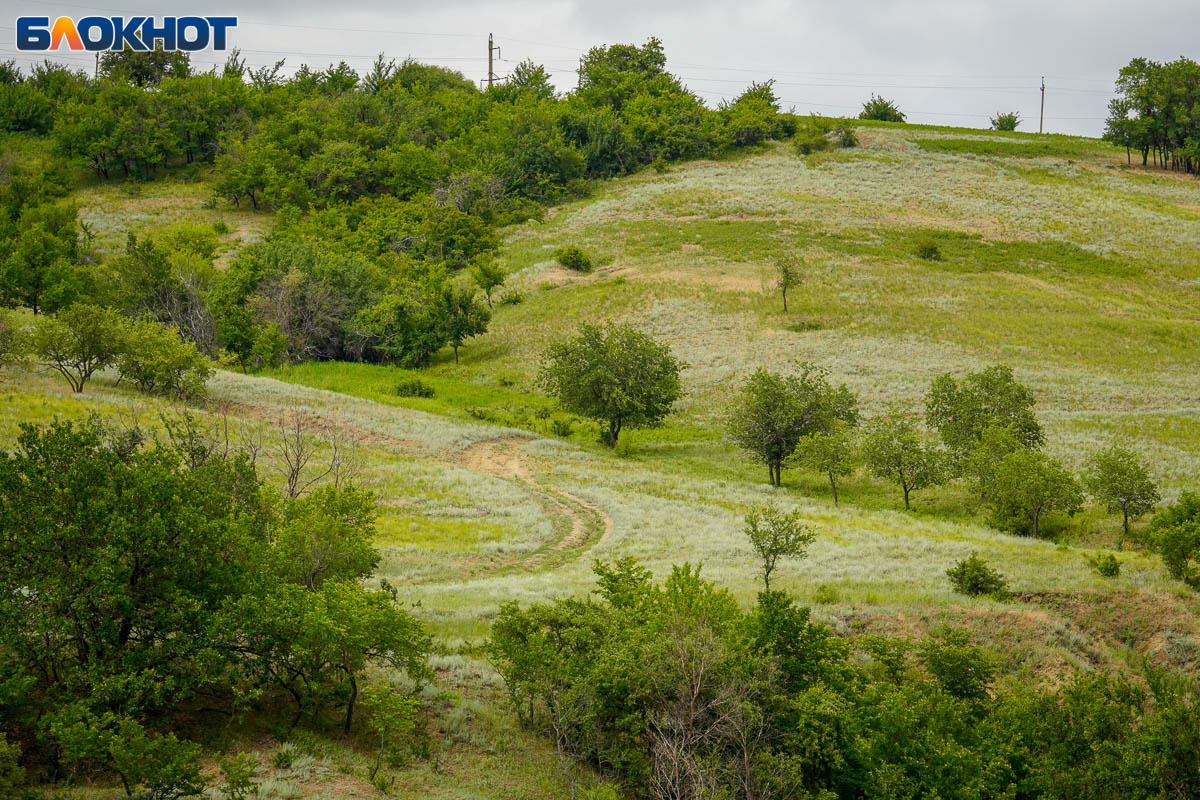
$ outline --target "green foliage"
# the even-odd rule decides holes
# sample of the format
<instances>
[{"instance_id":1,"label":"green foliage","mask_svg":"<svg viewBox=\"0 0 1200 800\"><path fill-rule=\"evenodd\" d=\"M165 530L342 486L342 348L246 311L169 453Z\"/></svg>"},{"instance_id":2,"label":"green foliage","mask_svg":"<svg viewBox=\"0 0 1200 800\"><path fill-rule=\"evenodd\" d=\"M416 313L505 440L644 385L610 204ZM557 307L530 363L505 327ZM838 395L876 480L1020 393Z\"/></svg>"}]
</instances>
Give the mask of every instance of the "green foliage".
<instances>
[{"instance_id":1,"label":"green foliage","mask_svg":"<svg viewBox=\"0 0 1200 800\"><path fill-rule=\"evenodd\" d=\"M1095 558L1088 558L1088 563L1100 576L1110 578L1118 577L1120 573L1120 562L1113 553L1100 553Z\"/></svg>"},{"instance_id":2,"label":"green foliage","mask_svg":"<svg viewBox=\"0 0 1200 800\"><path fill-rule=\"evenodd\" d=\"M798 155L805 156L835 148L856 148L859 143L853 127L848 121L822 117L813 114L798 124L793 135L793 147Z\"/></svg>"},{"instance_id":3,"label":"green foliage","mask_svg":"<svg viewBox=\"0 0 1200 800\"><path fill-rule=\"evenodd\" d=\"M46 96L29 83L0 84L0 131L11 132L26 132L42 134L49 130L53 121L53 104Z\"/></svg>"},{"instance_id":4,"label":"green foliage","mask_svg":"<svg viewBox=\"0 0 1200 800\"><path fill-rule=\"evenodd\" d=\"M1200 522L1190 521L1165 528L1159 535L1159 548L1164 565L1171 576L1186 583L1194 589L1200 589Z\"/></svg>"},{"instance_id":5,"label":"green foliage","mask_svg":"<svg viewBox=\"0 0 1200 800\"><path fill-rule=\"evenodd\" d=\"M1070 137L1046 135L1033 138L1016 138L1001 141L973 138L935 138L920 139L916 143L920 149L927 152L1023 159L1044 158L1074 159L1110 152L1107 147L1100 146L1093 140Z\"/></svg>"},{"instance_id":6,"label":"green foliage","mask_svg":"<svg viewBox=\"0 0 1200 800\"><path fill-rule=\"evenodd\" d=\"M1123 518L1123 533L1126 538L1130 535L1130 522L1151 511L1161 498L1143 460L1132 451L1115 443L1109 447L1093 454L1089 459L1085 482L1089 491L1096 499L1104 504L1110 513L1120 513Z\"/></svg>"},{"instance_id":7,"label":"green foliage","mask_svg":"<svg viewBox=\"0 0 1200 800\"><path fill-rule=\"evenodd\" d=\"M988 687L996 672L991 659L980 648L970 645L970 637L966 631L946 629L938 636L925 640L918 648L926 667L945 691L953 697L968 701L982 701L988 698Z\"/></svg>"},{"instance_id":8,"label":"green foliage","mask_svg":"<svg viewBox=\"0 0 1200 800\"><path fill-rule=\"evenodd\" d=\"M370 772L371 781L375 780L385 756L389 756L394 759L400 754L405 739L415 729L420 705L416 698L400 693L388 686L370 685L363 690L363 705L368 714L369 725L375 732L379 740L379 745L374 763Z\"/></svg>"},{"instance_id":9,"label":"green foliage","mask_svg":"<svg viewBox=\"0 0 1200 800\"><path fill-rule=\"evenodd\" d=\"M490 258L484 257L476 260L471 269L471 276L473 281L484 293L489 309L493 306L492 294L505 283L507 276L505 270L498 262Z\"/></svg>"},{"instance_id":10,"label":"green foliage","mask_svg":"<svg viewBox=\"0 0 1200 800\"><path fill-rule=\"evenodd\" d=\"M81 427L59 422L45 429L24 426L15 451L0 456L0 647L9 656L0 678L0 706L6 710L6 727L38 745L38 753L55 747L65 763L112 771L123 780L127 793L166 799L197 793L203 785L198 766L199 748L166 731L197 701L230 712L269 691L284 691L318 723L321 710L342 705L346 730L351 726L359 681L370 666L398 670L418 682L428 679L429 638L413 617L397 605L394 590L367 590L360 583L380 558L372 546L374 511L372 496L349 488L321 487L303 499L277 502L268 497L250 462L168 424L169 443L144 449L140 430L109 431L94 423Z\"/></svg>"},{"instance_id":11,"label":"green foliage","mask_svg":"<svg viewBox=\"0 0 1200 800\"><path fill-rule=\"evenodd\" d=\"M785 512L775 506L768 505L754 509L746 516L744 532L761 563L760 572L764 582L764 591L770 591L769 583L771 574L775 569L780 558L804 559L807 555L807 548L817 538L814 530L803 522L803 516L798 512Z\"/></svg>"},{"instance_id":12,"label":"green foliage","mask_svg":"<svg viewBox=\"0 0 1200 800\"><path fill-rule=\"evenodd\" d=\"M251 754L242 752L221 761L221 770L223 782L219 789L221 796L230 800L250 800L257 796L258 790L257 785L254 780L258 767L257 758Z\"/></svg>"},{"instance_id":13,"label":"green foliage","mask_svg":"<svg viewBox=\"0 0 1200 800\"><path fill-rule=\"evenodd\" d=\"M850 424L841 419L834 419L827 432L807 434L800 439L792 456L795 463L824 474L828 477L835 504L838 505L838 479L852 474L856 463L855 431Z\"/></svg>"},{"instance_id":14,"label":"green foliage","mask_svg":"<svg viewBox=\"0 0 1200 800\"><path fill-rule=\"evenodd\" d=\"M783 311L787 313L787 298L788 292L800 285L803 279L803 274L801 270L801 264L790 258L778 258L776 262L776 286L781 292Z\"/></svg>"},{"instance_id":15,"label":"green foliage","mask_svg":"<svg viewBox=\"0 0 1200 800\"><path fill-rule=\"evenodd\" d=\"M944 257L937 243L931 239L921 239L916 242L914 253L917 257L927 261L943 261Z\"/></svg>"},{"instance_id":16,"label":"green foliage","mask_svg":"<svg viewBox=\"0 0 1200 800\"><path fill-rule=\"evenodd\" d=\"M1019 125L1021 121L1019 114L1014 110L1009 112L998 112L995 116L990 118L991 128L998 131L1015 131Z\"/></svg>"},{"instance_id":17,"label":"green foliage","mask_svg":"<svg viewBox=\"0 0 1200 800\"><path fill-rule=\"evenodd\" d=\"M859 119L889 122L905 122L905 116L893 101L872 94L869 100L864 102L862 110L859 115Z\"/></svg>"},{"instance_id":18,"label":"green foliage","mask_svg":"<svg viewBox=\"0 0 1200 800\"><path fill-rule=\"evenodd\" d=\"M568 269L580 272L590 272L592 269L592 263L590 258L583 250L576 246L572 245L568 245L560 248L555 251L554 256L555 260L562 266Z\"/></svg>"},{"instance_id":19,"label":"green foliage","mask_svg":"<svg viewBox=\"0 0 1200 800\"><path fill-rule=\"evenodd\" d=\"M441 286L438 313L444 337L453 349L456 365L458 361L458 351L467 338L485 333L491 318L491 310L477 299L474 288L456 287L446 283Z\"/></svg>"},{"instance_id":20,"label":"green foliage","mask_svg":"<svg viewBox=\"0 0 1200 800\"><path fill-rule=\"evenodd\" d=\"M26 780L25 770L19 764L21 753L19 746L8 742L4 733L0 731L0 792L14 800L22 800L27 797L28 787Z\"/></svg>"},{"instance_id":21,"label":"green foliage","mask_svg":"<svg viewBox=\"0 0 1200 800\"><path fill-rule=\"evenodd\" d=\"M423 381L419 378L413 377L401 379L396 386L396 394L401 397L428 398L432 398L435 394L434 388Z\"/></svg>"},{"instance_id":22,"label":"green foliage","mask_svg":"<svg viewBox=\"0 0 1200 800\"><path fill-rule=\"evenodd\" d=\"M776 486L781 485L782 465L792 457L802 437L830 432L836 419L853 426L858 420L857 400L845 385L835 387L829 383L826 372L808 364L801 364L799 374L782 376L760 368L747 378L727 415L727 424L731 437L756 460L768 466L770 482Z\"/></svg>"},{"instance_id":23,"label":"green foliage","mask_svg":"<svg viewBox=\"0 0 1200 800\"><path fill-rule=\"evenodd\" d=\"M910 496L912 492L938 485L944 482L947 476L947 460L944 452L933 446L924 444L917 430L914 418L894 410L887 415L876 419L868 427L862 441L862 456L865 463L874 475L899 485L903 493L906 510L910 509Z\"/></svg>"},{"instance_id":24,"label":"green foliage","mask_svg":"<svg viewBox=\"0 0 1200 800\"><path fill-rule=\"evenodd\" d=\"M1171 62L1162 63L1143 58L1136 58L1120 71L1116 84L1118 96L1111 100L1104 138L1118 147L1141 151L1143 167L1152 156L1157 166L1200 174L1200 128L1192 110L1200 97L1200 64L1184 56Z\"/></svg>"},{"instance_id":25,"label":"green foliage","mask_svg":"<svg viewBox=\"0 0 1200 800\"><path fill-rule=\"evenodd\" d=\"M4 244L0 258L0 303L10 306L24 305L37 314L43 312L53 313L89 296L94 290L91 272L80 263L89 257L79 240L77 210L73 206L62 203L44 203L24 206L16 213L11 237L6 237L4 227L0 225L0 243Z\"/></svg>"},{"instance_id":26,"label":"green foliage","mask_svg":"<svg viewBox=\"0 0 1200 800\"><path fill-rule=\"evenodd\" d=\"M149 320L138 320L128 326L119 345L120 351L116 358L116 366L122 380L130 380L141 392L161 394L181 399L198 397L204 393L205 384L212 372L211 362L193 344L182 339L177 329Z\"/></svg>"},{"instance_id":27,"label":"green foliage","mask_svg":"<svg viewBox=\"0 0 1200 800\"><path fill-rule=\"evenodd\" d=\"M113 310L89 305L77 304L59 313L57 317L43 319L35 326L31 338L31 350L38 360L61 374L68 382L73 392L82 392L87 381L98 370L113 364L123 351L130 327L129 321Z\"/></svg>"},{"instance_id":28,"label":"green foliage","mask_svg":"<svg viewBox=\"0 0 1200 800\"><path fill-rule=\"evenodd\" d=\"M372 543L376 516L374 495L357 489L323 486L287 505L273 543L274 571L286 582L302 585L316 592L328 580L351 581L369 576L378 564L379 556Z\"/></svg>"},{"instance_id":29,"label":"green foliage","mask_svg":"<svg viewBox=\"0 0 1200 800\"><path fill-rule=\"evenodd\" d=\"M964 471L971 454L983 441L985 432L989 427L1004 428L1024 448L1038 448L1044 443L1044 435L1033 411L1036 401L1031 391L1015 379L1012 368L1004 365L995 365L978 372L969 373L961 382L948 373L935 378L925 399L926 422L937 431L953 457L955 469L960 473Z\"/></svg>"},{"instance_id":30,"label":"green foliage","mask_svg":"<svg viewBox=\"0 0 1200 800\"><path fill-rule=\"evenodd\" d=\"M1002 599L1008 595L1007 583L1004 577L994 569L977 553L972 553L969 557L958 562L945 572L956 591L971 596L990 596Z\"/></svg>"},{"instance_id":31,"label":"green foliage","mask_svg":"<svg viewBox=\"0 0 1200 800\"><path fill-rule=\"evenodd\" d=\"M986 497L993 510L993 522L1002 529L1021 534L1039 536L1043 517L1050 512L1061 512L1072 515L1081 510L1083 497L1082 490L1076 478L1055 460L1038 451L1019 449L1008 455L998 464Z\"/></svg>"},{"instance_id":32,"label":"green foliage","mask_svg":"<svg viewBox=\"0 0 1200 800\"><path fill-rule=\"evenodd\" d=\"M584 325L576 338L552 345L546 352L537 382L556 398L565 410L607 424L609 447L616 447L620 432L626 428L658 427L682 394L679 373L684 365L672 356L669 348L630 326L610 324L604 326Z\"/></svg>"}]
</instances>

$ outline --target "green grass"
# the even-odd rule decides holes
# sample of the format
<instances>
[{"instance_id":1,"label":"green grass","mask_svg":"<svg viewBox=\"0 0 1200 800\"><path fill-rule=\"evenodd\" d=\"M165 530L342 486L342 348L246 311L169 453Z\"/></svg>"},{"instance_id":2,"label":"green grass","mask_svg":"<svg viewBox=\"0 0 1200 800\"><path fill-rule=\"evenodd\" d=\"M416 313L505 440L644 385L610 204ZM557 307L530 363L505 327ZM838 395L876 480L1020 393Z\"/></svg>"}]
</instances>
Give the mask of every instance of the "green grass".
<instances>
[{"instance_id":1,"label":"green grass","mask_svg":"<svg viewBox=\"0 0 1200 800\"><path fill-rule=\"evenodd\" d=\"M489 333L467 342L456 365L448 349L423 371L362 364L310 363L250 376L221 372L209 385L213 401L229 403L238 427L269 432L272 420L293 409L347 432L361 447L363 482L380 496L380 576L396 584L437 638L443 685L464 696L474 715L470 724L445 723L446 758L414 764L401 773L407 797L561 796L554 756L544 742L516 729L480 650L500 604L583 594L592 589L591 559L633 556L661 576L675 563L690 560L748 604L757 590L753 561L741 531L744 513L769 500L800 511L819 535L808 559L781 566L778 583L841 633L882 630L917 636L943 622L964 626L1005 658L1006 669L1056 680L1072 668L1118 670L1142 655L1184 668L1200 637L1195 599L1148 553L1123 553L1119 578L1099 578L1085 558L1115 543L1120 522L1093 505L1074 519L1053 521L1061 541L1033 541L996 532L968 488L956 484L916 494L914 512L904 513L898 490L861 472L844 481L836 508L824 477L792 468L778 491L766 486L765 472L724 438L723 417L738 383L757 366L787 371L812 361L855 390L868 418L896 400L918 410L931 378L1004 361L1035 391L1050 453L1079 471L1091 452L1119 438L1145 455L1167 498L1195 485L1200 469L1200 409L1195 365L1200 339L1200 183L1125 165L1124 154L1095 140L926 126L860 124L863 147L821 159L797 159L785 145L767 146L736 159L699 162L601 184L592 197L565 204L545 219L506 229L501 258L524 302L497 306ZM621 455L597 443L595 424L578 420L569 438L549 436L551 418L570 418L539 392L535 378L544 348L589 322L628 320L666 342L685 363L686 397L660 431L632 431ZM209 191L202 174L142 185L96 184L76 194L112 249L126 234L187 219L231 221L225 256L270 228L268 216L203 205ZM76 397L44 370L3 368L0 372L0 440L11 441L21 420L43 423L57 416L153 417L163 407L102 376ZM554 555L538 569L518 566L562 536L571 523L544 500L556 492L568 492L613 517L612 535L587 556ZM975 550L1005 574L1017 596L1009 603L965 598L950 591L944 569ZM468 458L480 442L524 436L523 479ZM799 257L805 279L783 313L772 281L776 258ZM597 268L585 276L556 267L552 252L567 243L586 249ZM414 376L435 390L432 398L399 397L396 384ZM920 239L934 239L944 260L922 261L914 252ZM269 448L260 462L269 480L279 480Z\"/></svg>"}]
</instances>

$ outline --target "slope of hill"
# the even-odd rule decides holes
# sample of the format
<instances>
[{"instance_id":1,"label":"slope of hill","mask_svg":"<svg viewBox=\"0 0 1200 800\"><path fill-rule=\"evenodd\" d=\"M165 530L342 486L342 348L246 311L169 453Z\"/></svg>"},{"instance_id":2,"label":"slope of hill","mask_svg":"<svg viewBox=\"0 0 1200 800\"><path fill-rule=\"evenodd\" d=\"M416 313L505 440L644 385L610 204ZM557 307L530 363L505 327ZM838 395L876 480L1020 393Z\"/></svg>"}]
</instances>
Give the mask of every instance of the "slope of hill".
<instances>
[{"instance_id":1,"label":"slope of hill","mask_svg":"<svg viewBox=\"0 0 1200 800\"><path fill-rule=\"evenodd\" d=\"M394 387L404 370L360 364L303 364L256 376L219 372L209 392L237 432L263 439L263 464L275 468L271 422L298 413L316 429L333 429L355 449L364 481L381 496L379 577L398 585L437 636L442 685L467 696L474 719L438 721L448 741L444 774L420 765L398 795L460 797L559 796L551 748L517 731L506 713L504 692L480 650L500 605L584 593L592 587L591 560L635 556L660 576L674 563L702 563L705 574L749 604L755 593L755 566L740 527L746 509L769 498L801 511L819 534L807 561L784 564L776 581L837 630L922 634L945 622L965 627L1002 656L1005 670L1055 684L1072 668L1122 670L1136 654L1189 671L1200 667L1200 604L1148 554L1123 553L1120 578L1099 578L1085 558L1114 541L1119 524L1094 508L1062 528L1059 542L1004 535L989 528L967 490L956 486L918 494L914 513L904 513L896 490L863 474L850 479L836 507L821 477L790 469L780 491L724 439L722 419L732 388L758 365L783 370L811 361L857 392L868 417L897 402L916 410L933 376L1004 362L1035 390L1050 452L1078 468L1090 452L1118 437L1147 456L1167 499L1196 484L1200 453L1200 182L1126 167L1125 154L1090 140L872 124L862 129L858 148L800 159L781 144L730 161L690 163L662 175L649 171L602 186L594 197L553 209L547 220L507 230L503 259L520 302L499 305L489 332L421 374L437 390L433 399L396 397ZM627 452L612 454L582 422L568 438L548 435L549 401L537 394L535 378L543 348L589 321L630 320L668 343L685 362L686 401L662 431L635 432ZM0 374L0 439L11 442L18 422L98 414L156 425L157 406L103 376L82 395L70 395L43 371L5 368ZM119 234L134 214L146 225L200 212L204 192L172 193L167 183L143 204L130 197L117 220L97 192L84 196L84 216ZM951 591L944 570L977 550L1009 577L1015 597L1009 602L966 598ZM784 313L772 284L775 259L801 258L805 279ZM567 243L585 248L599 267L585 276L554 265L551 253ZM230 249L258 234L267 222L248 214L224 240ZM914 253L922 240L936 242L943 260L925 261ZM316 779L300 788L314 798L329 787Z\"/></svg>"}]
</instances>

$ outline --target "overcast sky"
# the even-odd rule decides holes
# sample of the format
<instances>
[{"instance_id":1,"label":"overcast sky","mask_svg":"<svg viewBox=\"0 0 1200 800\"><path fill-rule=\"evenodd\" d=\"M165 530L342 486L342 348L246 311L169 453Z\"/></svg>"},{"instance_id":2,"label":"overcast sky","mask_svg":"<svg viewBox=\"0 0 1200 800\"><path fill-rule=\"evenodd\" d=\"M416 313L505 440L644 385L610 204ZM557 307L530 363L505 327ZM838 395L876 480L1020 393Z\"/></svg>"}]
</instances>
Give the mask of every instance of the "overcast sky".
<instances>
[{"instance_id":1,"label":"overcast sky","mask_svg":"<svg viewBox=\"0 0 1200 800\"><path fill-rule=\"evenodd\" d=\"M476 81L486 76L487 36L490 31L501 49L495 72L502 76L527 57L550 68L560 89L573 87L578 58L590 46L605 43L640 43L655 35L665 43L669 69L711 104L734 96L750 81L774 78L785 108L852 116L872 91L895 100L914 122L987 127L989 116L999 110L1019 110L1025 130L1038 130L1040 76L1046 75L1046 130L1099 136L1116 71L1135 56L1167 60L1183 55L1197 57L1200 4L1192 0L1162 0L1143 7L1109 0L1040 2L1032 0L949 0L810 2L775 0L612 0L608 1L360 0L164 0L154 3L94 0L60 3L29 0L2 0L4 43L0 57L29 58L15 52L14 17L31 14L75 17L126 13L233 14L241 19L230 40L254 66L285 58L288 73L302 63L323 67L343 59L362 72L380 51L398 59L407 56L452 67ZM192 59L203 69L224 57L207 51ZM92 57L72 54L62 58L86 68Z\"/></svg>"}]
</instances>

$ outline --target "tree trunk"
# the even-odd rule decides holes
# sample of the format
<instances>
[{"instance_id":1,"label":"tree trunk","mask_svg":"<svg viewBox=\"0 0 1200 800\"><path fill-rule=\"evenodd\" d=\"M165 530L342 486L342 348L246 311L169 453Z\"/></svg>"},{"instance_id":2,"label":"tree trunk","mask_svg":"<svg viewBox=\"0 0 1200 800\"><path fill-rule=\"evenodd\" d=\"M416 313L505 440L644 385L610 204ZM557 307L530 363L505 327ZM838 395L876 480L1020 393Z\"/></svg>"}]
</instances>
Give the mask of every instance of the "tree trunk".
<instances>
[{"instance_id":1,"label":"tree trunk","mask_svg":"<svg viewBox=\"0 0 1200 800\"><path fill-rule=\"evenodd\" d=\"M453 348L455 363L457 366L459 363L458 346L454 344Z\"/></svg>"},{"instance_id":2,"label":"tree trunk","mask_svg":"<svg viewBox=\"0 0 1200 800\"><path fill-rule=\"evenodd\" d=\"M788 311L787 304L787 292L785 288L782 292L783 310L785 313Z\"/></svg>"},{"instance_id":3,"label":"tree trunk","mask_svg":"<svg viewBox=\"0 0 1200 800\"><path fill-rule=\"evenodd\" d=\"M620 423L615 421L610 421L609 426L609 444L610 448L615 448L617 444L621 427Z\"/></svg>"},{"instance_id":4,"label":"tree trunk","mask_svg":"<svg viewBox=\"0 0 1200 800\"><path fill-rule=\"evenodd\" d=\"M836 484L833 472L832 471L828 473L831 489L833 494L833 498L836 506L838 505L838 493Z\"/></svg>"},{"instance_id":5,"label":"tree trunk","mask_svg":"<svg viewBox=\"0 0 1200 800\"><path fill-rule=\"evenodd\" d=\"M348 668L346 671L350 682L351 690L347 705L347 709L344 724L344 729L345 733L349 734L351 728L354 709L358 691L356 679L351 671Z\"/></svg>"},{"instance_id":6,"label":"tree trunk","mask_svg":"<svg viewBox=\"0 0 1200 800\"><path fill-rule=\"evenodd\" d=\"M1124 537L1129 539L1130 533L1129 514L1127 510L1123 509L1123 523Z\"/></svg>"},{"instance_id":7,"label":"tree trunk","mask_svg":"<svg viewBox=\"0 0 1200 800\"><path fill-rule=\"evenodd\" d=\"M905 482L902 486L904 497L905 509L906 511L910 510L910 493L911 489Z\"/></svg>"},{"instance_id":8,"label":"tree trunk","mask_svg":"<svg viewBox=\"0 0 1200 800\"><path fill-rule=\"evenodd\" d=\"M1035 511L1033 517L1033 535L1035 539L1040 537L1040 532L1040 524L1039 526L1040 518L1040 512Z\"/></svg>"}]
</instances>

